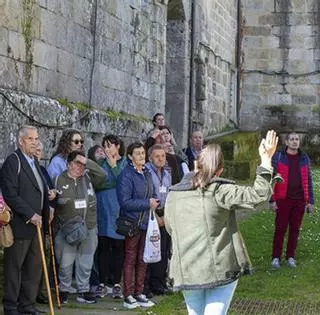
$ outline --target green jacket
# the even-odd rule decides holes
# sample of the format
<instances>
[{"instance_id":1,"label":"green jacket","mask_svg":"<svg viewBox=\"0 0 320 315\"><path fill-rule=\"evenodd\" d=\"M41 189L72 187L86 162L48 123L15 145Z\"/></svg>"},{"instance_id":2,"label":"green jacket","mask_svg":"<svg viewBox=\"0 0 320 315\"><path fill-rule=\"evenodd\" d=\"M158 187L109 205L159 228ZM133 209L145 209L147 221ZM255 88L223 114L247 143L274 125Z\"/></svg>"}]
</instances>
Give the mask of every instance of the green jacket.
<instances>
[{"instance_id":1,"label":"green jacket","mask_svg":"<svg viewBox=\"0 0 320 315\"><path fill-rule=\"evenodd\" d=\"M253 186L238 186L232 181L218 177L214 178L206 190L192 188L190 179L194 176L193 172L186 175L180 183L171 187L165 206L165 222L166 228L172 238L173 255L170 265L170 277L174 279L174 290L199 289L211 288L229 283L237 279L240 275L251 271L251 263L236 220L235 210L246 209L251 209L269 199L272 193L272 170L258 167L255 181Z\"/></svg>"},{"instance_id":2,"label":"green jacket","mask_svg":"<svg viewBox=\"0 0 320 315\"><path fill-rule=\"evenodd\" d=\"M96 214L96 198L94 190L96 185L101 185L105 179L106 175L101 167L95 162L87 158L87 169L85 174L75 180L69 177L66 170L61 175L57 176L54 180L55 187L58 192L57 203L55 211L55 228L60 229L63 224L73 217L78 215L83 216L84 210L85 209L76 207L76 200L86 200L87 207L86 212L86 217L85 219L88 229L92 229L96 227L97 223Z\"/></svg>"}]
</instances>

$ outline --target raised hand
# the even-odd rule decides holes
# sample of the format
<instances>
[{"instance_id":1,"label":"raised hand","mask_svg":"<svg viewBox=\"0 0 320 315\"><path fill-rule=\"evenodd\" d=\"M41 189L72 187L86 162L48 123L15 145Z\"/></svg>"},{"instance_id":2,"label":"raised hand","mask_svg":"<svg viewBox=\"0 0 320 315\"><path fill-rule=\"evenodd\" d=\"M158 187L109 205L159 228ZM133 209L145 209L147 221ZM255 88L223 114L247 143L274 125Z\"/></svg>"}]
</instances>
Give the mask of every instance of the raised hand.
<instances>
[{"instance_id":1,"label":"raised hand","mask_svg":"<svg viewBox=\"0 0 320 315\"><path fill-rule=\"evenodd\" d=\"M278 137L276 136L276 132L273 130L269 130L266 135L266 138L262 139L262 140L259 147L259 154L261 158L261 163L262 165L267 167L271 167L271 159L276 150L278 142Z\"/></svg>"},{"instance_id":2,"label":"raised hand","mask_svg":"<svg viewBox=\"0 0 320 315\"><path fill-rule=\"evenodd\" d=\"M109 151L105 150L107 151L105 151L106 157L107 162L111 168L114 168L117 164L117 157L112 155Z\"/></svg>"}]
</instances>

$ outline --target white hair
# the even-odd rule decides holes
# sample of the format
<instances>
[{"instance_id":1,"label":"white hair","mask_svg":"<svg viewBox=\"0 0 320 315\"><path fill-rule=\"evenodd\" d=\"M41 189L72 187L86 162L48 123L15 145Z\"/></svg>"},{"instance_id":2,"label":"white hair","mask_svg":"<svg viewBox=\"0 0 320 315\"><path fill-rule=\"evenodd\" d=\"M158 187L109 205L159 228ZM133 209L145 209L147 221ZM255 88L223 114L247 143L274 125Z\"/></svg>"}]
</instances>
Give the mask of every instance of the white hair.
<instances>
[{"instance_id":1,"label":"white hair","mask_svg":"<svg viewBox=\"0 0 320 315\"><path fill-rule=\"evenodd\" d=\"M21 126L18 132L18 139L22 139L21 138L26 136L28 131L30 130L34 130L37 131L37 128L33 126L29 125L25 125Z\"/></svg>"}]
</instances>

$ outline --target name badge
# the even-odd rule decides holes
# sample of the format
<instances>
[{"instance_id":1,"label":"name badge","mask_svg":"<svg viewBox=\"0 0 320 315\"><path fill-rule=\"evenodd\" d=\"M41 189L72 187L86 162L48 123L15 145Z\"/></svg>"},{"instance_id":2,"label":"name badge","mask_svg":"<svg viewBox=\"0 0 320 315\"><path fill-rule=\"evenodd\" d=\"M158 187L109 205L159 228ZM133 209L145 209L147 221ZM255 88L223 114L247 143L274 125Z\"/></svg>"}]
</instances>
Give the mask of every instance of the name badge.
<instances>
[{"instance_id":1,"label":"name badge","mask_svg":"<svg viewBox=\"0 0 320 315\"><path fill-rule=\"evenodd\" d=\"M159 192L162 193L167 193L167 187L165 186L160 186L159 188Z\"/></svg>"},{"instance_id":2,"label":"name badge","mask_svg":"<svg viewBox=\"0 0 320 315\"><path fill-rule=\"evenodd\" d=\"M87 207L87 203L86 200L82 199L77 199L79 200L75 200L75 208L78 209L85 208Z\"/></svg>"}]
</instances>

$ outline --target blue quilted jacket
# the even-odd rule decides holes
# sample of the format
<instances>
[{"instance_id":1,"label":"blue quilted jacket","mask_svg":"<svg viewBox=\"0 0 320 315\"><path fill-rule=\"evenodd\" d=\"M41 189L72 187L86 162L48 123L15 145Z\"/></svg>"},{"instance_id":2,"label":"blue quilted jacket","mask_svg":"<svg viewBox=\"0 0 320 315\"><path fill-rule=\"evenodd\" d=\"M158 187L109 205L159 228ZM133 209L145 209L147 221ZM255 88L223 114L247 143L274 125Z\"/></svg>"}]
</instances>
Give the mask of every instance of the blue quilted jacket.
<instances>
[{"instance_id":1,"label":"blue quilted jacket","mask_svg":"<svg viewBox=\"0 0 320 315\"><path fill-rule=\"evenodd\" d=\"M127 166L122 170L118 178L116 187L118 200L120 207L120 214L138 220L142 212L143 216L143 219L140 226L142 231L147 229L149 215L149 209L150 211L149 202L150 198L155 198L151 175L150 175L149 171L145 168L141 174L135 168L130 161Z\"/></svg>"}]
</instances>

